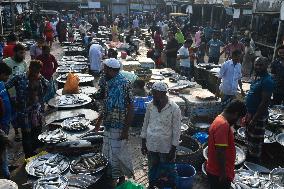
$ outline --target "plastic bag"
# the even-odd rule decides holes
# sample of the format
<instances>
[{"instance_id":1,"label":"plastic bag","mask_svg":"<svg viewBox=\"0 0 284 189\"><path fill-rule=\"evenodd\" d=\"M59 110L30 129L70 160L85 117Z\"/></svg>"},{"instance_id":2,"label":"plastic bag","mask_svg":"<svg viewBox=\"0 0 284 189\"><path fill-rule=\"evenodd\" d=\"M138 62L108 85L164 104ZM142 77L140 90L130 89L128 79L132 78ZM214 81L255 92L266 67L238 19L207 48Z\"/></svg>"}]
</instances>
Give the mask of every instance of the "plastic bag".
<instances>
[{"instance_id":1,"label":"plastic bag","mask_svg":"<svg viewBox=\"0 0 284 189\"><path fill-rule=\"evenodd\" d=\"M69 73L67 77L67 80L64 86L63 93L64 94L78 94L79 92L79 77L76 75L72 73Z\"/></svg>"},{"instance_id":2,"label":"plastic bag","mask_svg":"<svg viewBox=\"0 0 284 189\"><path fill-rule=\"evenodd\" d=\"M143 185L135 183L135 182L128 180L130 181L127 181L121 185L115 188L118 189L145 189L145 187Z\"/></svg>"},{"instance_id":3,"label":"plastic bag","mask_svg":"<svg viewBox=\"0 0 284 189\"><path fill-rule=\"evenodd\" d=\"M134 169L133 167L131 154L129 148L128 141L126 140L122 140L121 143L121 148L120 152L117 156L117 157L120 162L120 168L123 174L128 177L133 177L134 175Z\"/></svg>"}]
</instances>

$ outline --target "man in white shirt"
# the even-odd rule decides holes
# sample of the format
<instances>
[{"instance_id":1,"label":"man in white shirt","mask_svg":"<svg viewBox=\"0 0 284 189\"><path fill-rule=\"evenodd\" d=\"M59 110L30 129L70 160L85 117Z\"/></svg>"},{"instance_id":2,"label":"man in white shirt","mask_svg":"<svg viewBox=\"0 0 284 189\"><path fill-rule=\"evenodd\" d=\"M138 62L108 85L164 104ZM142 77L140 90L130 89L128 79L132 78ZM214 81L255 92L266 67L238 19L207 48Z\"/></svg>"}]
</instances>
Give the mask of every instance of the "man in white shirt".
<instances>
[{"instance_id":1,"label":"man in white shirt","mask_svg":"<svg viewBox=\"0 0 284 189\"><path fill-rule=\"evenodd\" d=\"M191 67L190 59L189 46L190 48L194 40L190 39L187 39L184 44L178 51L178 56L177 56L180 61L180 72L182 76L186 76L189 80L191 79L190 72L190 65Z\"/></svg>"},{"instance_id":2,"label":"man in white shirt","mask_svg":"<svg viewBox=\"0 0 284 189\"><path fill-rule=\"evenodd\" d=\"M217 87L216 91L216 97L220 97L220 91L222 95L221 100L224 107L236 97L238 90L238 85L239 85L241 92L241 93L244 97L244 92L242 88L242 81L241 83L242 74L240 61L241 57L241 51L237 50L236 50L232 52L232 59L227 61L223 64L222 65L218 76L219 80L216 87ZM220 86L217 85L221 82Z\"/></svg>"},{"instance_id":3,"label":"man in white shirt","mask_svg":"<svg viewBox=\"0 0 284 189\"><path fill-rule=\"evenodd\" d=\"M148 155L149 175L149 188L156 186L156 182L159 176L155 176L152 174L161 171L158 167L159 163L167 163L174 162L175 158L176 147L178 146L181 132L181 113L180 109L177 104L169 99L167 95L167 85L163 82L157 82L152 85L153 101L148 104L141 133L142 143L142 155ZM170 167L170 173L174 172L174 167Z\"/></svg>"},{"instance_id":4,"label":"man in white shirt","mask_svg":"<svg viewBox=\"0 0 284 189\"><path fill-rule=\"evenodd\" d=\"M139 29L139 21L137 17L133 20L133 27L135 30Z\"/></svg>"},{"instance_id":5,"label":"man in white shirt","mask_svg":"<svg viewBox=\"0 0 284 189\"><path fill-rule=\"evenodd\" d=\"M163 39L167 40L168 36L169 29L170 29L167 23L168 22L164 22L163 26L162 27L162 31Z\"/></svg>"},{"instance_id":6,"label":"man in white shirt","mask_svg":"<svg viewBox=\"0 0 284 189\"><path fill-rule=\"evenodd\" d=\"M104 50L102 46L98 44L92 44L90 47L89 54L90 66L90 70L94 77L100 76L99 75L102 69L102 59L104 54Z\"/></svg>"}]
</instances>

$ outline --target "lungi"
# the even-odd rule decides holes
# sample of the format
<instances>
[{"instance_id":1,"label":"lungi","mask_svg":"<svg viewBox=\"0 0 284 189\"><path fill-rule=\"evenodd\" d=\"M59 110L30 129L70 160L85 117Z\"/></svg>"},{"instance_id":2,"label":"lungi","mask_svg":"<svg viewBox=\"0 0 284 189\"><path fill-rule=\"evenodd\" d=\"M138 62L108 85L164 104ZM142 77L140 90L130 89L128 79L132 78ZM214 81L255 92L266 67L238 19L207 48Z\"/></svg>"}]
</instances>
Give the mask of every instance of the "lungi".
<instances>
[{"instance_id":1,"label":"lungi","mask_svg":"<svg viewBox=\"0 0 284 189\"><path fill-rule=\"evenodd\" d=\"M246 136L247 140L248 156L257 160L259 160L261 156L262 151L262 147L264 143L265 127L266 127L267 119L263 120L256 121L254 125L252 125L246 126Z\"/></svg>"},{"instance_id":2,"label":"lungi","mask_svg":"<svg viewBox=\"0 0 284 189\"><path fill-rule=\"evenodd\" d=\"M121 129L108 128L110 129L104 131L103 147L102 151L104 156L109 160L110 166L110 170L109 168L108 173L112 178L113 179L117 179L122 176L124 176L121 169L122 165L120 165L121 163L118 158L121 148L121 141L120 139L122 131Z\"/></svg>"}]
</instances>

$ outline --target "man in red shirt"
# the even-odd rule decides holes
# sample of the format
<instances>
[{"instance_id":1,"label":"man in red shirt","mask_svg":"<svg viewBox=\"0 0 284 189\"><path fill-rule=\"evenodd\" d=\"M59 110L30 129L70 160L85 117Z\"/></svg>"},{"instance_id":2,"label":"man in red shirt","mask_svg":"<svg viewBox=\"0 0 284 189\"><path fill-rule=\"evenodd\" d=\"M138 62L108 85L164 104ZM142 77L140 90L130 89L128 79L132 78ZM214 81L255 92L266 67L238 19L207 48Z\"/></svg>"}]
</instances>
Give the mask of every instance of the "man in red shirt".
<instances>
[{"instance_id":1,"label":"man in red shirt","mask_svg":"<svg viewBox=\"0 0 284 189\"><path fill-rule=\"evenodd\" d=\"M50 46L46 45L45 44L42 48L42 55L39 55L36 59L41 61L43 64L41 71L41 73L44 77L46 79L50 81L52 78L52 77L58 66L57 60L55 58L51 53L50 55Z\"/></svg>"},{"instance_id":2,"label":"man in red shirt","mask_svg":"<svg viewBox=\"0 0 284 189\"><path fill-rule=\"evenodd\" d=\"M208 152L208 158L206 168L207 174L211 189L230 189L231 183L235 177L234 173L236 154L233 131L231 127L242 117L246 114L246 107L244 103L238 100L233 100L215 120L214 120L209 129Z\"/></svg>"},{"instance_id":3,"label":"man in red shirt","mask_svg":"<svg viewBox=\"0 0 284 189\"><path fill-rule=\"evenodd\" d=\"M7 58L15 56L14 55L14 48L16 45L17 40L17 36L13 33L11 33L7 38L7 45L4 47L3 52L3 58Z\"/></svg>"}]
</instances>

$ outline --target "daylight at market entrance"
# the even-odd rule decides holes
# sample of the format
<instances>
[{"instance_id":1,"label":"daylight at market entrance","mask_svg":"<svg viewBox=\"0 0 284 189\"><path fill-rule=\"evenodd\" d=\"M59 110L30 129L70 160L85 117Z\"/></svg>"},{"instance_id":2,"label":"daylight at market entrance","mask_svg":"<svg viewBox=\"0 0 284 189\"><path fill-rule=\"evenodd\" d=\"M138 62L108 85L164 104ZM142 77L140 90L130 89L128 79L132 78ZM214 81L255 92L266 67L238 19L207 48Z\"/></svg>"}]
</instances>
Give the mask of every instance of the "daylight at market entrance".
<instances>
[{"instance_id":1,"label":"daylight at market entrance","mask_svg":"<svg viewBox=\"0 0 284 189\"><path fill-rule=\"evenodd\" d=\"M0 0L0 189L284 189L284 0Z\"/></svg>"}]
</instances>

